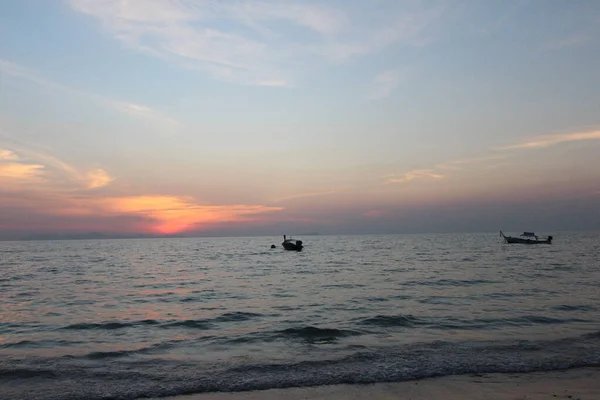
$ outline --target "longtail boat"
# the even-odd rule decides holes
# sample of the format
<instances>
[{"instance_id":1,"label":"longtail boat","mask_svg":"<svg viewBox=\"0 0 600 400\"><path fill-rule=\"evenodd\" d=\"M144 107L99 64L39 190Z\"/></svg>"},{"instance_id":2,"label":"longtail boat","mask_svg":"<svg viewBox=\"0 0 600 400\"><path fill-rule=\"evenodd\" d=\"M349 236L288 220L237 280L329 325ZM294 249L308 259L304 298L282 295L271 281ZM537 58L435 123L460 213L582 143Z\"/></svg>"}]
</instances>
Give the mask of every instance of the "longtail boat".
<instances>
[{"instance_id":1,"label":"longtail boat","mask_svg":"<svg viewBox=\"0 0 600 400\"><path fill-rule=\"evenodd\" d=\"M282 242L282 246L283 246L285 250L297 251L301 251L303 247L302 241L300 240L295 240L290 237L288 238L285 234L284 237L284 241Z\"/></svg>"},{"instance_id":2,"label":"longtail boat","mask_svg":"<svg viewBox=\"0 0 600 400\"><path fill-rule=\"evenodd\" d=\"M541 238L537 236L534 232L525 232L518 237L506 236L504 234L501 230L500 235L504 238L505 242L511 244L515 243L524 244L552 244L553 236L548 236L545 238Z\"/></svg>"}]
</instances>

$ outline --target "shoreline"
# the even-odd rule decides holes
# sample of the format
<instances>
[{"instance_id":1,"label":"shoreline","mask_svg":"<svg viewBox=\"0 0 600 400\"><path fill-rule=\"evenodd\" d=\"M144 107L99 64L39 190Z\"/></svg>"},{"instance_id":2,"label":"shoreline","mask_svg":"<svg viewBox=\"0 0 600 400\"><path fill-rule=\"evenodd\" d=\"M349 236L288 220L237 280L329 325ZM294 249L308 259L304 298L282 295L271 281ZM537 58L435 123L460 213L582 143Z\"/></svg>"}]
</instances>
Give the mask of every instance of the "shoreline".
<instances>
[{"instance_id":1,"label":"shoreline","mask_svg":"<svg viewBox=\"0 0 600 400\"><path fill-rule=\"evenodd\" d=\"M419 399L442 400L478 400L482 399L507 400L535 400L558 399L587 400L600 399L600 367L587 367L574 369L543 372L454 375L418 380L389 383L361 384L345 384L298 388L273 389L243 392L213 392L165 397L161 400L273 400L277 399L292 400L330 400L414 400Z\"/></svg>"}]
</instances>

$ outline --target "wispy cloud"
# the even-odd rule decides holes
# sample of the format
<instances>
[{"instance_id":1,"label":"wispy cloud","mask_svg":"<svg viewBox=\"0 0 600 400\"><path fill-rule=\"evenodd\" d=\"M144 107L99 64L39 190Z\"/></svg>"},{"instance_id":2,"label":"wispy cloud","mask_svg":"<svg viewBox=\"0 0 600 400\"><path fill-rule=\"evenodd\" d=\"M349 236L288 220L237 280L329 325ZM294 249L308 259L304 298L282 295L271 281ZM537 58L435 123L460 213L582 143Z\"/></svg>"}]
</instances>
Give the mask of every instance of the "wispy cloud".
<instances>
[{"instance_id":1,"label":"wispy cloud","mask_svg":"<svg viewBox=\"0 0 600 400\"><path fill-rule=\"evenodd\" d=\"M104 170L99 168L94 170L90 171L86 174L87 182L87 187L90 189L98 188L106 186L112 182L115 178L111 176Z\"/></svg>"},{"instance_id":2,"label":"wispy cloud","mask_svg":"<svg viewBox=\"0 0 600 400\"><path fill-rule=\"evenodd\" d=\"M588 41L591 38L585 34L574 34L572 35L550 41L545 46L547 50L559 50L572 47L581 45Z\"/></svg>"},{"instance_id":3,"label":"wispy cloud","mask_svg":"<svg viewBox=\"0 0 600 400\"><path fill-rule=\"evenodd\" d=\"M330 40L314 48L316 52L321 54L327 59L339 62L357 57L366 56L382 52L393 45L402 45L420 47L427 45L433 40L428 31L430 27L435 26L446 10L442 4L431 8L421 8L409 11L405 8L406 4L398 2L388 3L388 7L383 7L381 15L372 8L363 9L361 13L356 15L345 34L335 40ZM369 15L370 24L365 24L365 14Z\"/></svg>"},{"instance_id":4,"label":"wispy cloud","mask_svg":"<svg viewBox=\"0 0 600 400\"><path fill-rule=\"evenodd\" d=\"M18 64L0 58L0 71L6 74L25 79L38 84L44 86L65 91L73 91L73 90L65 86L59 84L47 79L40 75L39 75L25 67Z\"/></svg>"},{"instance_id":5,"label":"wispy cloud","mask_svg":"<svg viewBox=\"0 0 600 400\"><path fill-rule=\"evenodd\" d=\"M34 178L40 185L44 184L55 188L62 187L73 190L100 188L109 184L115 179L104 170L100 168L86 171L76 167L46 152L21 144L9 143L12 150L0 149L0 183L3 178L11 178L12 186L18 188L19 183L28 183ZM8 137L4 133L1 137Z\"/></svg>"},{"instance_id":6,"label":"wispy cloud","mask_svg":"<svg viewBox=\"0 0 600 400\"><path fill-rule=\"evenodd\" d=\"M0 183L3 178L13 179L21 181L30 181L39 178L43 173L44 165L31 164L9 163L0 163Z\"/></svg>"},{"instance_id":7,"label":"wispy cloud","mask_svg":"<svg viewBox=\"0 0 600 400\"><path fill-rule=\"evenodd\" d=\"M456 160L451 162L447 164L442 165L441 167L445 167L451 165L464 165L476 163L480 163L490 161L496 161L506 159L508 156L504 154L492 154L490 155L480 156L476 157L472 157Z\"/></svg>"},{"instance_id":8,"label":"wispy cloud","mask_svg":"<svg viewBox=\"0 0 600 400\"><path fill-rule=\"evenodd\" d=\"M257 27L257 22L266 21L276 21L278 20L287 21L300 27L307 28L322 35L333 35L340 32L348 23L348 18L344 12L324 4L310 4L298 2L246 1L248 2L228 3L222 2L220 11L223 16L229 16L252 27Z\"/></svg>"},{"instance_id":9,"label":"wispy cloud","mask_svg":"<svg viewBox=\"0 0 600 400\"><path fill-rule=\"evenodd\" d=\"M443 179L448 172L455 171L459 171L476 164L478 169L495 169L506 164L498 164L498 161L506 159L514 155L515 151L528 150L533 150L571 142L594 140L600 140L600 131L595 130L586 132L578 132L556 135L549 135L543 136L527 141L511 145L493 149L486 155L461 159L439 164L429 168L417 169L400 174L388 175L384 184L391 184L406 183L414 180L423 179L436 180Z\"/></svg>"},{"instance_id":10,"label":"wispy cloud","mask_svg":"<svg viewBox=\"0 0 600 400\"><path fill-rule=\"evenodd\" d=\"M0 149L0 160L17 160L18 158L18 156L13 152L9 150L4 149Z\"/></svg>"},{"instance_id":11,"label":"wispy cloud","mask_svg":"<svg viewBox=\"0 0 600 400\"><path fill-rule=\"evenodd\" d=\"M109 109L111 109L130 116L143 119L153 123L159 123L167 127L172 128L178 124L176 120L146 106L130 103L108 98L100 95L75 88L55 82L25 67L15 63L0 59L0 71L13 76L30 81L45 87L78 96L82 96Z\"/></svg>"},{"instance_id":12,"label":"wispy cloud","mask_svg":"<svg viewBox=\"0 0 600 400\"><path fill-rule=\"evenodd\" d=\"M256 84L257 86L276 87L293 87L291 84L285 81L257 81Z\"/></svg>"},{"instance_id":13,"label":"wispy cloud","mask_svg":"<svg viewBox=\"0 0 600 400\"><path fill-rule=\"evenodd\" d=\"M412 181L418 179L431 179L436 180L443 179L444 175L432 169L418 169L409 171L399 176L389 178L386 182L387 184L404 183Z\"/></svg>"},{"instance_id":14,"label":"wispy cloud","mask_svg":"<svg viewBox=\"0 0 600 400\"><path fill-rule=\"evenodd\" d=\"M388 97L392 92L399 84L400 74L398 70L389 70L384 72L383 72L376 76L373 81L373 86L370 92L367 97L368 99L375 100L382 99Z\"/></svg>"},{"instance_id":15,"label":"wispy cloud","mask_svg":"<svg viewBox=\"0 0 600 400\"><path fill-rule=\"evenodd\" d=\"M600 139L600 131L591 131L587 132L579 132L556 135L541 136L533 140L520 143L499 148L499 150L526 149L531 149L542 148L570 142L590 140L596 140Z\"/></svg>"},{"instance_id":16,"label":"wispy cloud","mask_svg":"<svg viewBox=\"0 0 600 400\"><path fill-rule=\"evenodd\" d=\"M199 69L221 80L237 83L270 86L295 86L297 68L308 63L314 65L315 60L337 62L378 52L395 43L421 45L427 42L422 32L440 15L440 8L408 12L396 6L382 10L353 5L341 4L337 7L315 2L289 1L172 1L154 0L140 1L68 0L73 9L97 19L114 37L133 49L187 68ZM365 12L369 13L369 23L365 22ZM306 34L298 34L298 28L304 29Z\"/></svg>"},{"instance_id":17,"label":"wispy cloud","mask_svg":"<svg viewBox=\"0 0 600 400\"><path fill-rule=\"evenodd\" d=\"M0 183L4 183L6 187L9 183L11 186L22 183L27 184L40 181L44 173L44 165L28 162L21 160L19 156L13 151L6 149L0 148Z\"/></svg>"},{"instance_id":18,"label":"wispy cloud","mask_svg":"<svg viewBox=\"0 0 600 400\"><path fill-rule=\"evenodd\" d=\"M339 189L334 189L322 191L318 191L302 193L295 194L278 198L272 201L275 203L278 203L287 201L300 198L323 196L334 194L345 189L337 188Z\"/></svg>"}]
</instances>

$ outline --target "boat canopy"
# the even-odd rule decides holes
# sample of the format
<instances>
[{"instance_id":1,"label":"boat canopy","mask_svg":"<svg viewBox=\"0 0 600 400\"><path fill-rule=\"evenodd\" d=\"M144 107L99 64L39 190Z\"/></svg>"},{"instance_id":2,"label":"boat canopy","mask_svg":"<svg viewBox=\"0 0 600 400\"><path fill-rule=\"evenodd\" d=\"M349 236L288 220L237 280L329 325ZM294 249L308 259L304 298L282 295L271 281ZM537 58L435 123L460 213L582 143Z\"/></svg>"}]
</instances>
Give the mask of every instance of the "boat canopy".
<instances>
[{"instance_id":1,"label":"boat canopy","mask_svg":"<svg viewBox=\"0 0 600 400\"><path fill-rule=\"evenodd\" d=\"M536 236L534 232L525 232L520 236L530 237L534 237Z\"/></svg>"}]
</instances>

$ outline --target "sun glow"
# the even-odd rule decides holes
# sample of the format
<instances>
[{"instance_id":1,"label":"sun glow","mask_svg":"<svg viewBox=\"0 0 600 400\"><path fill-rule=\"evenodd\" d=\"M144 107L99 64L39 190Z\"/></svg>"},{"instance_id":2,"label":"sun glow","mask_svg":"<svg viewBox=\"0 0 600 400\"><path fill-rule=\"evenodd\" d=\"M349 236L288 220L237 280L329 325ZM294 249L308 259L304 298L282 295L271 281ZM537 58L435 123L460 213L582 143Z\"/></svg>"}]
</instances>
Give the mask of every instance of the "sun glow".
<instances>
[{"instance_id":1,"label":"sun glow","mask_svg":"<svg viewBox=\"0 0 600 400\"><path fill-rule=\"evenodd\" d=\"M259 205L223 205L215 206L196 204L190 197L164 196L134 196L129 197L106 199L105 206L109 212L139 215L146 216L154 221L152 228L153 233L170 234L187 231L193 228L200 229L212 226L222 222L251 221L256 220L258 214L282 210L282 207L271 207Z\"/></svg>"}]
</instances>

